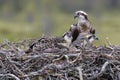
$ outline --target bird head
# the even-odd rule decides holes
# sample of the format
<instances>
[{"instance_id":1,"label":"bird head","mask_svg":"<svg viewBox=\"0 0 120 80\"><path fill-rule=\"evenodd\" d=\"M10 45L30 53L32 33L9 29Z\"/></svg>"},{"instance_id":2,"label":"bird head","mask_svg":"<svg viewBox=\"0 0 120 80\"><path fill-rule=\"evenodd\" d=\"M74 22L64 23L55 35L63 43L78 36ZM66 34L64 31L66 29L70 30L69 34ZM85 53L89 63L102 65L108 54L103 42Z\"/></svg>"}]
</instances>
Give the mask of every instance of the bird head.
<instances>
[{"instance_id":1,"label":"bird head","mask_svg":"<svg viewBox=\"0 0 120 80\"><path fill-rule=\"evenodd\" d=\"M95 29L91 28L89 32L89 34L88 32L86 36L88 40L91 44L94 40L98 40L98 38L95 34Z\"/></svg>"},{"instance_id":2,"label":"bird head","mask_svg":"<svg viewBox=\"0 0 120 80\"><path fill-rule=\"evenodd\" d=\"M94 34L87 34L86 37L90 43L91 43L96 40L98 40L98 37Z\"/></svg>"},{"instance_id":3,"label":"bird head","mask_svg":"<svg viewBox=\"0 0 120 80\"><path fill-rule=\"evenodd\" d=\"M74 19L78 18L79 19L83 19L88 20L88 14L86 12L82 11L76 11L74 15Z\"/></svg>"},{"instance_id":4,"label":"bird head","mask_svg":"<svg viewBox=\"0 0 120 80\"><path fill-rule=\"evenodd\" d=\"M69 31L68 31L64 33L63 37L67 43L71 43L73 38L72 35L73 34Z\"/></svg>"}]
</instances>

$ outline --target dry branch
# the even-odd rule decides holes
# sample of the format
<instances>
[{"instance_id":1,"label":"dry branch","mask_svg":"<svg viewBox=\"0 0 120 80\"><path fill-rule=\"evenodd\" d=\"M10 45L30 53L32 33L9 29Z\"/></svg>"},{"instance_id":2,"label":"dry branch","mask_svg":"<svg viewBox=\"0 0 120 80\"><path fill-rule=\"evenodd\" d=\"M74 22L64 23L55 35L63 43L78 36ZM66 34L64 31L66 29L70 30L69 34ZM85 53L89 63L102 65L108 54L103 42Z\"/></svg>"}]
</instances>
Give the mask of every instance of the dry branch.
<instances>
[{"instance_id":1,"label":"dry branch","mask_svg":"<svg viewBox=\"0 0 120 80\"><path fill-rule=\"evenodd\" d=\"M37 50L31 51L30 53L26 53L26 49L28 49L30 44L33 42L36 42L35 38L34 40L26 40L16 43L12 43L8 41L5 41L0 47L0 80L31 80L34 78L36 78L41 77L42 79L53 80L104 80L108 79L113 80L120 80L120 46L111 46L113 45L107 46L102 46L96 47L92 46L92 47L88 49L78 50L70 50L62 48L61 49L57 48L54 47L54 48L47 49L43 51Z\"/></svg>"}]
</instances>

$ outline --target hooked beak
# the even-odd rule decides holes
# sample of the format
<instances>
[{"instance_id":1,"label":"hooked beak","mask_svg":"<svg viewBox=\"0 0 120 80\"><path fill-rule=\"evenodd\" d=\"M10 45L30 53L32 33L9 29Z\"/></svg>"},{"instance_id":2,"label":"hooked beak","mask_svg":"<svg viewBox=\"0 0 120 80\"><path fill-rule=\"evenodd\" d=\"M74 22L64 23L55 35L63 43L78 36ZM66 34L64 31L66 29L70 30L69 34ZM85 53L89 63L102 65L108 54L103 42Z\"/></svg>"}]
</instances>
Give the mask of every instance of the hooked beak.
<instances>
[{"instance_id":1,"label":"hooked beak","mask_svg":"<svg viewBox=\"0 0 120 80\"><path fill-rule=\"evenodd\" d=\"M74 19L76 19L78 16L79 15L74 15Z\"/></svg>"},{"instance_id":2,"label":"hooked beak","mask_svg":"<svg viewBox=\"0 0 120 80\"><path fill-rule=\"evenodd\" d=\"M99 38L97 37L94 39L99 40Z\"/></svg>"}]
</instances>

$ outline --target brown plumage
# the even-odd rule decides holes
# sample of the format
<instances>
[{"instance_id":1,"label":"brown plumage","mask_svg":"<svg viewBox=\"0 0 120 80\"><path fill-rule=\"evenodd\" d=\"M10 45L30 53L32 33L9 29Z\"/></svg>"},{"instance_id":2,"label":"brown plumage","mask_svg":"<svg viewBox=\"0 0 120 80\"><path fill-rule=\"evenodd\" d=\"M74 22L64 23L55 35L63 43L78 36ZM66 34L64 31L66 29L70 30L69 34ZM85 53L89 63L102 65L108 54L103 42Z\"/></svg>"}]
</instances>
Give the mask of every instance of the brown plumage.
<instances>
[{"instance_id":1,"label":"brown plumage","mask_svg":"<svg viewBox=\"0 0 120 80\"><path fill-rule=\"evenodd\" d=\"M72 37L73 37L72 42L75 41L79 34L81 32L80 27L77 26L77 24L73 24L73 26L72 24L69 30L70 33L71 31Z\"/></svg>"},{"instance_id":2,"label":"brown plumage","mask_svg":"<svg viewBox=\"0 0 120 80\"><path fill-rule=\"evenodd\" d=\"M76 11L74 17L75 18L79 19L78 20L77 24L77 28L78 26L81 32L82 34L82 32L89 33L91 31L89 30L93 28L93 27L90 22L88 18L88 14L83 11Z\"/></svg>"},{"instance_id":3,"label":"brown plumage","mask_svg":"<svg viewBox=\"0 0 120 80\"><path fill-rule=\"evenodd\" d=\"M71 33L73 38L72 42L76 40L80 32L81 33L90 33L90 30L93 29L94 31L94 29L91 24L89 20L88 19L88 14L83 11L76 11L74 17L75 18L79 19L77 20L79 21L75 24L71 25L69 30Z\"/></svg>"}]
</instances>

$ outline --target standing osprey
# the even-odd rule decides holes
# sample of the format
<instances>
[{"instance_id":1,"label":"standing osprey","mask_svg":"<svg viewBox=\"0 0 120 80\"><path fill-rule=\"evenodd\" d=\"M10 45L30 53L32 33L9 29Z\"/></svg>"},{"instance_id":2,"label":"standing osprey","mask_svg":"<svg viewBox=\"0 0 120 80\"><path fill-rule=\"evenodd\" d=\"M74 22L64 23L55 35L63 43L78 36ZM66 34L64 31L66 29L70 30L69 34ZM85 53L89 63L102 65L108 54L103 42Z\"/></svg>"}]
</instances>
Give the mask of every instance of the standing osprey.
<instances>
[{"instance_id":1,"label":"standing osprey","mask_svg":"<svg viewBox=\"0 0 120 80\"><path fill-rule=\"evenodd\" d=\"M87 32L89 32L91 28L93 28L89 20L88 19L88 14L83 11L76 11L74 17L75 20L77 18L78 19L77 26L78 27L79 27L81 32L89 33Z\"/></svg>"},{"instance_id":2,"label":"standing osprey","mask_svg":"<svg viewBox=\"0 0 120 80\"><path fill-rule=\"evenodd\" d=\"M80 33L84 33L82 32L87 33L89 33L91 28L92 30L93 28L91 24L88 19L88 14L83 11L76 11L74 16L74 20L76 17L78 20L79 21L75 24L71 25L70 29L69 30L71 33L73 37L73 40L71 41L75 41L77 38L79 34Z\"/></svg>"}]
</instances>

